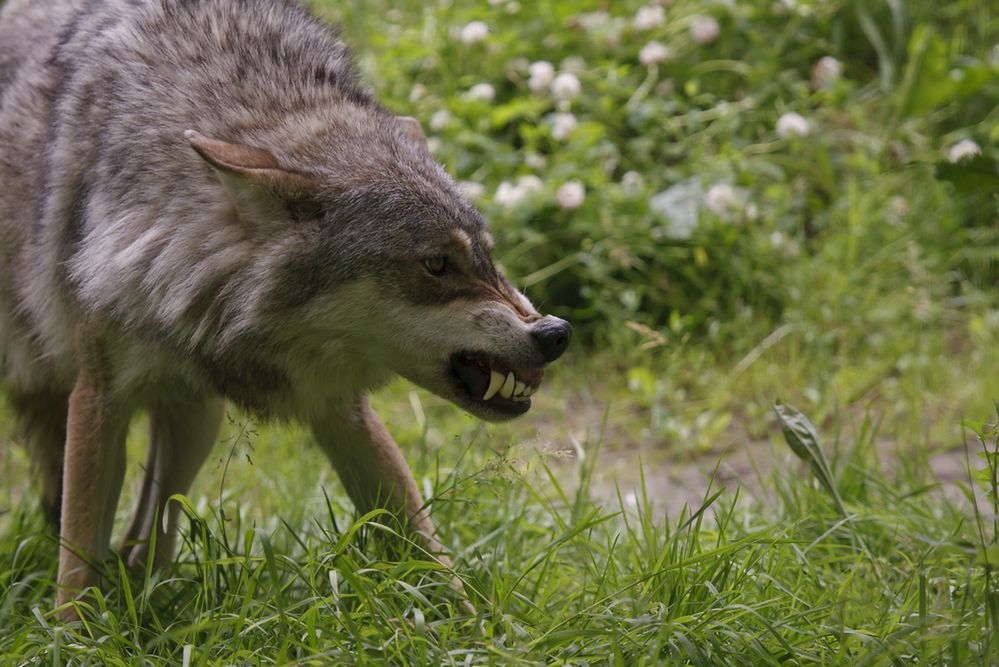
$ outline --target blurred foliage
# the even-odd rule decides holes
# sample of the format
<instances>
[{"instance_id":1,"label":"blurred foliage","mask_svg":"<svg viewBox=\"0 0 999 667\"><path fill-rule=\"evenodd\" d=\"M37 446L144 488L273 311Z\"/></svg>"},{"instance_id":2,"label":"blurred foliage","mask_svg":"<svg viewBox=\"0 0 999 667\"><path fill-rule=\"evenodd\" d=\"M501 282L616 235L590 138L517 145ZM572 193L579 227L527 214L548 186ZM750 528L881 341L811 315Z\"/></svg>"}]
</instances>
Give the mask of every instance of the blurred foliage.
<instances>
[{"instance_id":1,"label":"blurred foliage","mask_svg":"<svg viewBox=\"0 0 999 667\"><path fill-rule=\"evenodd\" d=\"M999 13L989 0L931 1L788 0L637 2L519 2L457 3L318 3L318 10L343 24L347 40L357 45L366 74L390 108L422 119L435 153L476 196L500 236L497 258L542 307L573 320L588 340L622 349L644 340L640 330L677 342L694 335L725 348L749 329L765 333L783 321L808 323L818 336L841 319L914 326L942 316L952 307L996 288L999 107ZM578 95L532 80L532 64L542 60L579 81ZM559 206L559 188L571 180L585 185L585 198L578 207ZM981 154L960 161L953 154L962 140L972 140ZM652 41L665 48L642 51Z\"/></svg>"}]
</instances>

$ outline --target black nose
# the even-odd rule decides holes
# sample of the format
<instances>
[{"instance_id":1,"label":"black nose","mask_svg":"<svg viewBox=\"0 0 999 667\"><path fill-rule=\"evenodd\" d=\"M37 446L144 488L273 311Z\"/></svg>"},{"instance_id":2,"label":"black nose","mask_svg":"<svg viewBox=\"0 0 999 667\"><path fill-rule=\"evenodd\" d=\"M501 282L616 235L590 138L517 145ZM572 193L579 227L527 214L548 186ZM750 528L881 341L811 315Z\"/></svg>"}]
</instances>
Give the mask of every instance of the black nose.
<instances>
[{"instance_id":1,"label":"black nose","mask_svg":"<svg viewBox=\"0 0 999 667\"><path fill-rule=\"evenodd\" d=\"M538 343L546 363L551 363L563 355L572 337L572 326L566 321L555 317L549 316L543 319L534 327L532 334Z\"/></svg>"}]
</instances>

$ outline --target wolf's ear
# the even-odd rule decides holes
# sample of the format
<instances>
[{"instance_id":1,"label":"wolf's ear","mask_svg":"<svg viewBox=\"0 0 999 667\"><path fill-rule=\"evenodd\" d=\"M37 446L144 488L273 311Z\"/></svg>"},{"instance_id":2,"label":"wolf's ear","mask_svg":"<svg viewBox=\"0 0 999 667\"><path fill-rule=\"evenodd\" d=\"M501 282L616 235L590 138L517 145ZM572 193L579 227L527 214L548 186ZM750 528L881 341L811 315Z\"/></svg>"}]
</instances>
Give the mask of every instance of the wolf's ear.
<instances>
[{"instance_id":1,"label":"wolf's ear","mask_svg":"<svg viewBox=\"0 0 999 667\"><path fill-rule=\"evenodd\" d=\"M196 152L214 168L225 190L243 217L261 223L287 217L290 204L309 200L318 187L315 181L307 175L285 169L269 151L247 145L230 143L212 139L192 130L188 130L184 134Z\"/></svg>"},{"instance_id":2,"label":"wolf's ear","mask_svg":"<svg viewBox=\"0 0 999 667\"><path fill-rule=\"evenodd\" d=\"M409 139L421 147L427 150L427 140L420 123L416 118L409 116L399 116L395 118L395 122L400 131Z\"/></svg>"}]
</instances>

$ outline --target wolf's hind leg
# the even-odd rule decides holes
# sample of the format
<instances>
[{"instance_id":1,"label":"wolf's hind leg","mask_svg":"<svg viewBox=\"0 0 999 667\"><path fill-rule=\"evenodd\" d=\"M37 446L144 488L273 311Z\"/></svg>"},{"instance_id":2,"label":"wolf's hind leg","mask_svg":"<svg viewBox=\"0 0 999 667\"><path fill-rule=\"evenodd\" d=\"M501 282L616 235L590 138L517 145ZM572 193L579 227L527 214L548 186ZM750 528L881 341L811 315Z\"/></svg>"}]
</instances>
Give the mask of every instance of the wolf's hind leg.
<instances>
[{"instance_id":1,"label":"wolf's hind leg","mask_svg":"<svg viewBox=\"0 0 999 667\"><path fill-rule=\"evenodd\" d=\"M68 394L54 391L48 392L15 393L12 397L11 404L17 419L21 437L25 440L34 471L42 486L42 508L48 521L55 532L59 532L61 512L64 450L65 446L68 403Z\"/></svg>"},{"instance_id":2,"label":"wolf's hind leg","mask_svg":"<svg viewBox=\"0 0 999 667\"><path fill-rule=\"evenodd\" d=\"M154 560L154 567L164 568L173 558L179 509L175 503L166 505L170 496L179 493L186 493L216 440L225 408L224 400L216 396L199 400L155 404L149 411L150 443L141 495L134 517L122 543L121 552L129 566L136 568L144 565L148 557L153 530L157 530Z\"/></svg>"}]
</instances>

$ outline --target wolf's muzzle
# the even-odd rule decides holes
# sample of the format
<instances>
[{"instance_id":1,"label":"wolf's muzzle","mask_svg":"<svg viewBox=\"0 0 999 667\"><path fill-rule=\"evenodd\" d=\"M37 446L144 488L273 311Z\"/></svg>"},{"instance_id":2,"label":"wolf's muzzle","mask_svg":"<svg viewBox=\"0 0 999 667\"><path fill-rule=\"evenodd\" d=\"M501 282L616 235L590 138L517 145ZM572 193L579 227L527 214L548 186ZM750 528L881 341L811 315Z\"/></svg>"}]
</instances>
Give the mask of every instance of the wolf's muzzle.
<instances>
[{"instance_id":1,"label":"wolf's muzzle","mask_svg":"<svg viewBox=\"0 0 999 667\"><path fill-rule=\"evenodd\" d=\"M560 358L567 348L572 337L572 326L566 321L553 316L547 316L540 320L533 328L531 332L541 351L545 363L550 363Z\"/></svg>"}]
</instances>

